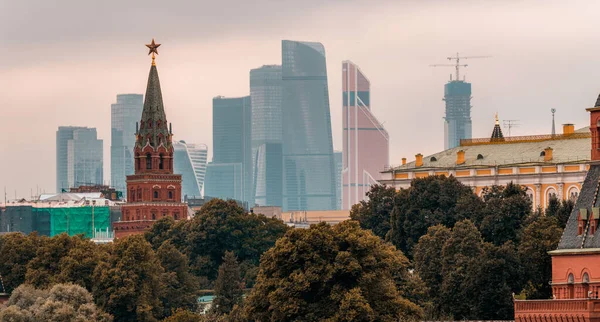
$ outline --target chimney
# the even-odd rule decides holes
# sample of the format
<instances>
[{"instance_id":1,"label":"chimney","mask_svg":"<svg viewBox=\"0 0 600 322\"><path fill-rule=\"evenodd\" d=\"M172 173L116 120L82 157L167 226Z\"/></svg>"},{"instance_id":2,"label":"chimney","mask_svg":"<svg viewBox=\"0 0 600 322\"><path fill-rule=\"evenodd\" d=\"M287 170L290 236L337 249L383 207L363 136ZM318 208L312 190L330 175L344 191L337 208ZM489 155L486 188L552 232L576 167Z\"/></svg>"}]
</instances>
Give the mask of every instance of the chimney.
<instances>
[{"instance_id":1,"label":"chimney","mask_svg":"<svg viewBox=\"0 0 600 322\"><path fill-rule=\"evenodd\" d=\"M544 161L551 161L553 157L552 152L553 154L553 149L551 147L547 147L544 151Z\"/></svg>"},{"instance_id":2,"label":"chimney","mask_svg":"<svg viewBox=\"0 0 600 322\"><path fill-rule=\"evenodd\" d=\"M465 162L465 154L464 150L461 150L457 152L457 158L456 163L457 165L464 164Z\"/></svg>"},{"instance_id":3,"label":"chimney","mask_svg":"<svg viewBox=\"0 0 600 322\"><path fill-rule=\"evenodd\" d=\"M406 158L402 158L402 165L406 165L407 158L406 160Z\"/></svg>"},{"instance_id":4,"label":"chimney","mask_svg":"<svg viewBox=\"0 0 600 322\"><path fill-rule=\"evenodd\" d=\"M566 123L568 124L563 124L563 135L569 135L574 133L574 124Z\"/></svg>"},{"instance_id":5,"label":"chimney","mask_svg":"<svg viewBox=\"0 0 600 322\"><path fill-rule=\"evenodd\" d=\"M414 157L416 157L415 166L417 167L421 167L423 164L423 155L419 153Z\"/></svg>"}]
</instances>

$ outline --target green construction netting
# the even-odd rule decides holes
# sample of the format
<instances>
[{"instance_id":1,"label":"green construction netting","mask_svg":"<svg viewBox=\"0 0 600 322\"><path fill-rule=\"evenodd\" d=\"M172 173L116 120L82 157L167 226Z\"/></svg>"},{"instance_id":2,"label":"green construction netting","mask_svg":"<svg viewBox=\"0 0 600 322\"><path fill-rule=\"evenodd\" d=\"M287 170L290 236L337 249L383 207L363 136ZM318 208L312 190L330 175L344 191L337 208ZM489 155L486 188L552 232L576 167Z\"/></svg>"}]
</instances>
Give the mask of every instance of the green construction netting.
<instances>
[{"instance_id":1,"label":"green construction netting","mask_svg":"<svg viewBox=\"0 0 600 322\"><path fill-rule=\"evenodd\" d=\"M109 207L105 206L92 207L88 206L84 207L54 208L33 208L38 233L42 235L53 236L60 234L64 232L71 236L79 234L84 234L87 238L92 238L94 228L96 231L105 230L110 227L110 212Z\"/></svg>"}]
</instances>

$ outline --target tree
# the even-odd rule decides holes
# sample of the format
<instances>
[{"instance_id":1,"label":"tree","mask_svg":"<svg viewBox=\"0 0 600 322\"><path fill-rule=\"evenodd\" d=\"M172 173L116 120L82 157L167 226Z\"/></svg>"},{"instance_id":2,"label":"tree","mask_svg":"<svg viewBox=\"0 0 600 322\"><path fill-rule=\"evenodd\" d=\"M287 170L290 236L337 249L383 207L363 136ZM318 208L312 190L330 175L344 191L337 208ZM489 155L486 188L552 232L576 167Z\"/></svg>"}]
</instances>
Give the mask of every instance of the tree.
<instances>
[{"instance_id":1,"label":"tree","mask_svg":"<svg viewBox=\"0 0 600 322\"><path fill-rule=\"evenodd\" d=\"M94 271L94 277L95 283L93 292L99 305L114 316L115 321L155 321L163 315L161 300L162 290L161 277L164 271L158 258L147 241L140 235L136 235L116 240L106 262L102 262Z\"/></svg>"},{"instance_id":2,"label":"tree","mask_svg":"<svg viewBox=\"0 0 600 322\"><path fill-rule=\"evenodd\" d=\"M439 299L441 306L443 312L453 315L457 319L472 318L475 309L473 302L473 289L465 287L473 276L470 275L473 266L478 264L477 261L479 257L483 255L483 241L480 233L472 222L467 219L456 224L453 228L450 237L444 244L442 251L442 272L443 280L441 285Z\"/></svg>"},{"instance_id":3,"label":"tree","mask_svg":"<svg viewBox=\"0 0 600 322\"><path fill-rule=\"evenodd\" d=\"M219 268L218 276L214 286L215 294L215 298L213 301L212 312L219 314L229 314L236 304L241 304L243 292L240 276L240 269L235 256L233 252L226 251L223 258L223 262Z\"/></svg>"},{"instance_id":4,"label":"tree","mask_svg":"<svg viewBox=\"0 0 600 322\"><path fill-rule=\"evenodd\" d=\"M2 277L3 283L7 293L11 293L16 288L24 282L28 263L35 257L37 248L39 243L39 238L36 234L24 235L20 233L10 233L0 237L0 274Z\"/></svg>"},{"instance_id":5,"label":"tree","mask_svg":"<svg viewBox=\"0 0 600 322\"><path fill-rule=\"evenodd\" d=\"M70 251L77 244L83 241L81 236L71 237L65 233L61 234L53 237L42 236L39 240L39 245L36 251L36 256L27 264L26 282L38 288L46 288L54 284L59 282L59 278L61 271L60 262Z\"/></svg>"},{"instance_id":6,"label":"tree","mask_svg":"<svg viewBox=\"0 0 600 322\"><path fill-rule=\"evenodd\" d=\"M199 277L204 276L215 281L224 251L233 251L241 262L247 261L253 265L244 265L249 268L259 265L260 255L273 246L278 238L282 236L288 228L281 220L266 217L260 214L248 213L234 201L230 200L212 199L204 205L198 213L190 220L171 223L167 220L158 220L159 226L151 228L149 232L145 234L146 239L152 243L156 250L164 241L168 240L183 253L189 257L192 272Z\"/></svg>"},{"instance_id":7,"label":"tree","mask_svg":"<svg viewBox=\"0 0 600 322\"><path fill-rule=\"evenodd\" d=\"M406 276L396 272L407 272L409 262L405 256L391 245L384 242L370 231L361 229L357 221L346 221L332 227L324 222L307 229L296 229L288 231L276 244L262 256L256 285L245 302L246 320L275 321L342 321L353 318L366 321L392 321L418 319L422 317L422 309L402 296L398 286L403 281L397 281L395 277Z\"/></svg>"},{"instance_id":8,"label":"tree","mask_svg":"<svg viewBox=\"0 0 600 322\"><path fill-rule=\"evenodd\" d=\"M527 283L525 290L527 297L533 299L549 299L552 295L552 290L549 284L552 277L552 262L551 257L548 252L556 249L561 238L563 229L559 225L556 217L540 216L523 230L520 243L518 246L518 254L522 264L526 273Z\"/></svg>"},{"instance_id":9,"label":"tree","mask_svg":"<svg viewBox=\"0 0 600 322\"><path fill-rule=\"evenodd\" d=\"M496 245L501 245L508 241L518 241L519 233L524 222L531 213L532 208L531 201L526 194L525 188L512 182L504 186L494 186L484 189L483 196L485 204L485 208L482 213L483 217L475 219L479 226L481 233L485 240L493 243Z\"/></svg>"},{"instance_id":10,"label":"tree","mask_svg":"<svg viewBox=\"0 0 600 322\"><path fill-rule=\"evenodd\" d=\"M97 308L90 293L81 286L72 284L56 284L51 289L47 290L36 289L29 285L23 284L14 291L9 299L7 308L0 311L0 321L75 321L79 322L88 321L107 322L112 321L112 317L108 314Z\"/></svg>"},{"instance_id":11,"label":"tree","mask_svg":"<svg viewBox=\"0 0 600 322\"><path fill-rule=\"evenodd\" d=\"M163 307L163 316L169 316L176 310L181 309L194 310L197 305L197 301L199 294L199 282L197 277L190 273L187 257L176 249L168 240L158 248L157 255L164 270L161 280L163 290L163 294L161 298Z\"/></svg>"},{"instance_id":12,"label":"tree","mask_svg":"<svg viewBox=\"0 0 600 322\"><path fill-rule=\"evenodd\" d=\"M394 206L394 198L396 191L394 187L382 185L374 185L367 193L368 200L361 200L358 204L353 205L350 214L351 219L358 221L363 229L368 229L372 230L374 234L384 239L390 228L390 216Z\"/></svg>"},{"instance_id":13,"label":"tree","mask_svg":"<svg viewBox=\"0 0 600 322\"><path fill-rule=\"evenodd\" d=\"M74 283L84 287L88 290L92 291L94 282L93 277L94 271L101 261L108 256L108 253L102 248L90 240L84 239L80 237L72 237L73 241L73 245L63 257L59 261L58 267L59 271L56 281L60 283Z\"/></svg>"},{"instance_id":14,"label":"tree","mask_svg":"<svg viewBox=\"0 0 600 322\"><path fill-rule=\"evenodd\" d=\"M421 237L414 250L414 261L415 269L429 288L428 296L433 300L433 312L439 312L441 309L440 294L443 281L442 264L442 251L445 244L451 235L451 230L443 225L437 225L429 228L427 234ZM432 318L440 318L440 316L432 316Z\"/></svg>"},{"instance_id":15,"label":"tree","mask_svg":"<svg viewBox=\"0 0 600 322\"><path fill-rule=\"evenodd\" d=\"M412 259L412 249L416 244L421 236L427 233L429 227L440 224L452 228L456 222L464 219L468 219L482 207L482 201L472 192L471 188L461 183L453 177L437 176L432 176L420 179L414 179L409 188L400 190L396 195L391 216L391 228L386 238Z\"/></svg>"},{"instance_id":16,"label":"tree","mask_svg":"<svg viewBox=\"0 0 600 322\"><path fill-rule=\"evenodd\" d=\"M572 211L574 207L574 201L571 199L564 200L560 200L555 196L551 196L548 206L545 211L545 215L549 217L555 217L559 226L564 229Z\"/></svg>"}]
</instances>

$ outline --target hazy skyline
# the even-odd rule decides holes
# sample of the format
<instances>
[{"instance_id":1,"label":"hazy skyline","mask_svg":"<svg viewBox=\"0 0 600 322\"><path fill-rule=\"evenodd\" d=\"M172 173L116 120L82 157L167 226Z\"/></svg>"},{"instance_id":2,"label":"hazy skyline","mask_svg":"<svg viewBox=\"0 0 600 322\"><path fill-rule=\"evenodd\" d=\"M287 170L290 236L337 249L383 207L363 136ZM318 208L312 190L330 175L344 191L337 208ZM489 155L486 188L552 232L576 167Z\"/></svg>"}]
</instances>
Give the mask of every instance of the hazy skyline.
<instances>
[{"instance_id":1,"label":"hazy skyline","mask_svg":"<svg viewBox=\"0 0 600 322\"><path fill-rule=\"evenodd\" d=\"M443 150L443 86L454 69L429 67L458 52L465 55L490 55L494 58L468 61L469 67L461 71L473 85L473 137L488 137L493 129L495 111L503 119L519 119L521 126L511 131L513 135L549 133L551 129L551 108L556 108L557 132L561 132L561 123L572 122L579 128L588 125L589 119L585 108L592 106L600 90L600 62L598 38L600 3L588 1L316 1L186 1L107 1L90 3L82 1L0 1L0 86L3 156L0 160L0 188L7 186L8 197L29 197L31 188L51 192L55 185L55 134L59 126L97 127L99 139L110 141L110 106L116 94L144 92L150 64L145 45L154 37L161 45L157 61L167 118L173 125L174 139L207 144L212 157L212 97L219 95L235 97L249 95L249 70L265 64L281 64L281 40L317 41L324 45L327 60L334 149L340 150L342 134L341 69L343 60L353 60L370 78L372 95L371 108L390 133L390 162L397 165L404 156L413 161L415 153L429 154ZM109 181L110 145L104 144L105 181Z\"/></svg>"}]
</instances>

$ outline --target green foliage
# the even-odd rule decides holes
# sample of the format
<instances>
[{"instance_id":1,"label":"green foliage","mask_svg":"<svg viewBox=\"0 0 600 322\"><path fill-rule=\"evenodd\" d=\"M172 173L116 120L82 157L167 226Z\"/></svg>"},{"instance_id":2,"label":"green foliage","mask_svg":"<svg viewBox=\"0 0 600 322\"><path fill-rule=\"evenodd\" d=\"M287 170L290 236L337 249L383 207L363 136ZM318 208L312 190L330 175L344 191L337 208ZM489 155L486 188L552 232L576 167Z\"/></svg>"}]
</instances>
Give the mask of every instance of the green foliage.
<instances>
[{"instance_id":1,"label":"green foliage","mask_svg":"<svg viewBox=\"0 0 600 322\"><path fill-rule=\"evenodd\" d=\"M421 278L429 288L428 297L432 299L433 305L432 312L440 312L442 306L440 294L443 280L442 267L442 263L443 259L442 254L443 247L452 234L450 229L442 225L437 225L429 228L427 234L421 237L415 248L414 259L415 268ZM438 318L435 314L432 318Z\"/></svg>"},{"instance_id":2,"label":"green foliage","mask_svg":"<svg viewBox=\"0 0 600 322\"><path fill-rule=\"evenodd\" d=\"M396 194L396 191L394 187L381 185L373 185L367 194L368 199L352 206L350 213L351 219L359 222L362 228L372 230L374 234L384 239L390 228L390 218L394 205L394 198Z\"/></svg>"},{"instance_id":3,"label":"green foliage","mask_svg":"<svg viewBox=\"0 0 600 322\"><path fill-rule=\"evenodd\" d=\"M115 241L113 248L106 262L99 264L94 273L95 284L93 292L99 305L114 316L115 321L155 321L163 315L163 309L160 299L163 293L161 278L164 271L158 258L147 241L140 235L134 235Z\"/></svg>"},{"instance_id":4,"label":"green foliage","mask_svg":"<svg viewBox=\"0 0 600 322\"><path fill-rule=\"evenodd\" d=\"M35 234L31 234L27 236L20 233L10 233L0 237L0 272L6 292L10 293L16 288L24 282L28 264L36 255L36 251L39 241L39 237Z\"/></svg>"},{"instance_id":5,"label":"green foliage","mask_svg":"<svg viewBox=\"0 0 600 322\"><path fill-rule=\"evenodd\" d=\"M490 188L485 188L483 194L485 205L481 218L473 218L479 225L480 230L485 240L493 243L496 245L501 245L508 241L517 241L519 236L519 232L524 222L531 213L531 202L527 196L525 188L516 184L510 183L505 186L493 186Z\"/></svg>"},{"instance_id":6,"label":"green foliage","mask_svg":"<svg viewBox=\"0 0 600 322\"><path fill-rule=\"evenodd\" d=\"M385 243L371 232L360 228L356 221L347 221L334 226L323 223L313 226L309 229L295 229L288 232L269 250L261 258L259 275L254 289L246 301L245 308L247 320L270 321L293 321L297 320L310 321L344 321L355 318L359 321L392 321L416 319L422 317L422 311L418 306L402 297L397 285L403 283L395 277L406 276L408 260L392 246Z\"/></svg>"},{"instance_id":7,"label":"green foliage","mask_svg":"<svg viewBox=\"0 0 600 322\"><path fill-rule=\"evenodd\" d=\"M177 309L195 310L197 306L197 300L200 294L199 293L200 288L198 278L191 274L188 263L187 257L176 249L171 243L167 241L158 248L157 256L161 264L165 271L162 276L161 279L163 293L161 299L163 307L163 315L168 316Z\"/></svg>"},{"instance_id":8,"label":"green foliage","mask_svg":"<svg viewBox=\"0 0 600 322\"><path fill-rule=\"evenodd\" d=\"M46 288L54 284L59 282L59 276L61 272L60 261L66 257L71 250L78 243L82 242L82 236L71 237L64 233L51 238L44 236L40 237L39 243L36 252L36 256L27 264L26 282L38 288Z\"/></svg>"},{"instance_id":9,"label":"green foliage","mask_svg":"<svg viewBox=\"0 0 600 322\"><path fill-rule=\"evenodd\" d=\"M282 221L257 214L247 213L236 202L213 199L204 205L194 218L188 221L172 222L168 219L161 219L146 233L145 237L156 249L167 240L171 241L176 248L189 257L192 270L196 276L206 276L211 280L215 280L225 251L233 251L240 262L247 261L256 267L259 263L261 254L274 245L276 240L286 232L287 227Z\"/></svg>"},{"instance_id":10,"label":"green foliage","mask_svg":"<svg viewBox=\"0 0 600 322\"><path fill-rule=\"evenodd\" d=\"M174 313L174 314L163 320L161 321L166 322L202 322L206 320L200 315L184 309L177 309Z\"/></svg>"},{"instance_id":11,"label":"green foliage","mask_svg":"<svg viewBox=\"0 0 600 322\"><path fill-rule=\"evenodd\" d=\"M219 268L218 277L215 283L214 292L215 290L215 297L213 301L212 311L217 314L226 314L230 313L234 306L241 304L243 292L242 284L240 278L240 269L235 256L233 252L228 251L223 258L223 262Z\"/></svg>"},{"instance_id":12,"label":"green foliage","mask_svg":"<svg viewBox=\"0 0 600 322\"><path fill-rule=\"evenodd\" d=\"M97 308L90 293L81 286L72 284L56 284L52 288L47 290L37 289L29 285L23 284L14 290L7 304L7 308L0 311L0 322L17 321L74 321L81 322L85 321L100 322L108 322L112 321L112 317L108 314Z\"/></svg>"},{"instance_id":13,"label":"green foliage","mask_svg":"<svg viewBox=\"0 0 600 322\"><path fill-rule=\"evenodd\" d=\"M471 189L461 183L453 177L437 176L432 176L425 178L412 180L410 188L401 190L396 194L391 217L391 228L387 236L388 239L412 259L412 249L422 235L426 234L428 228L440 224L452 228L456 222L466 218L470 218L477 210L482 208L482 201L473 193Z\"/></svg>"},{"instance_id":14,"label":"green foliage","mask_svg":"<svg viewBox=\"0 0 600 322\"><path fill-rule=\"evenodd\" d=\"M556 218L558 223L559 227L564 229L571 213L574 207L574 201L570 199L564 200L560 200L553 196L549 200L548 206L545 211L545 215L548 217L552 217Z\"/></svg>"},{"instance_id":15,"label":"green foliage","mask_svg":"<svg viewBox=\"0 0 600 322\"><path fill-rule=\"evenodd\" d=\"M556 217L541 216L529 224L524 230L521 237L521 241L518 247L518 254L520 258L526 274L527 284L525 291L527 298L534 299L546 299L551 298L552 290L549 284L552 277L552 264L551 257L548 252L556 249L560 240L563 230L560 226Z\"/></svg>"},{"instance_id":16,"label":"green foliage","mask_svg":"<svg viewBox=\"0 0 600 322\"><path fill-rule=\"evenodd\" d=\"M511 293L519 290L522 286L522 270L515 246L511 241L497 247L491 243L484 242L479 232L474 224L468 220L457 222L452 230L440 225L430 228L427 234L422 237L415 249L415 268L429 287L433 305L429 318L441 318L449 315L457 319L512 319L513 309Z\"/></svg>"}]
</instances>

